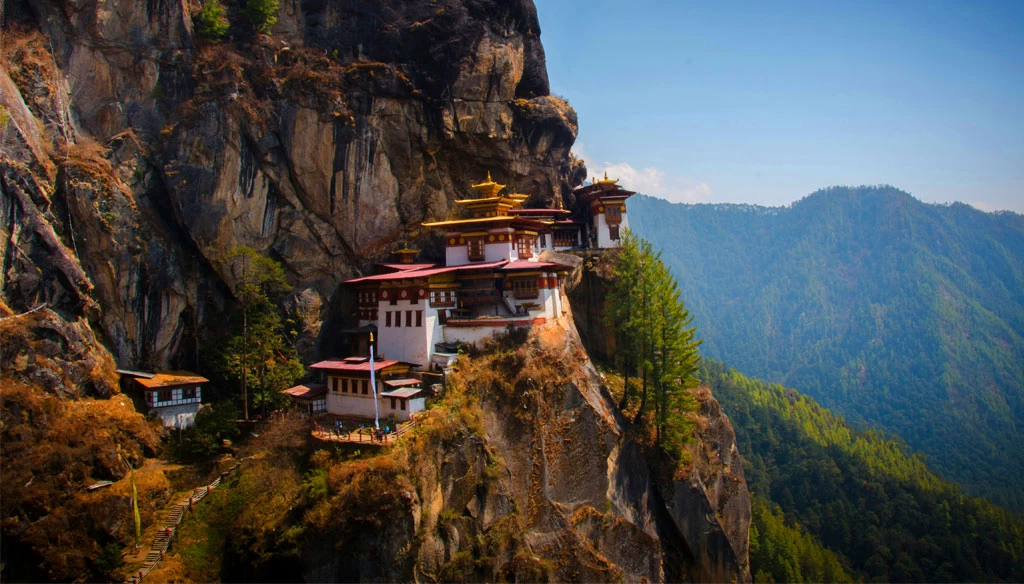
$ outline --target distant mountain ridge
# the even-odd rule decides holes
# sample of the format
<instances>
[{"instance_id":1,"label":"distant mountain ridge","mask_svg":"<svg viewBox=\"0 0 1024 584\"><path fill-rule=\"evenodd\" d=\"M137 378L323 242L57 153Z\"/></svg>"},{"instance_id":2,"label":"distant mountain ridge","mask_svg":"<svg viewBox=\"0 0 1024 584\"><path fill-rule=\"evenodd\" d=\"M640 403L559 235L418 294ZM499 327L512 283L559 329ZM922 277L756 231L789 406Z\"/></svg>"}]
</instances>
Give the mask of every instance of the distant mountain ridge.
<instances>
[{"instance_id":1,"label":"distant mountain ridge","mask_svg":"<svg viewBox=\"0 0 1024 584\"><path fill-rule=\"evenodd\" d=\"M1024 510L1024 216L1013 213L985 213L963 204L930 206L893 187L824 188L787 207L769 208L746 205L682 205L644 196L631 198L629 211L632 228L663 251L663 258L679 279L681 291L703 340L703 354L726 361L744 373L797 388L853 421L878 426L901 436L913 448L926 453L930 466L976 493L1019 511Z\"/></svg>"}]
</instances>

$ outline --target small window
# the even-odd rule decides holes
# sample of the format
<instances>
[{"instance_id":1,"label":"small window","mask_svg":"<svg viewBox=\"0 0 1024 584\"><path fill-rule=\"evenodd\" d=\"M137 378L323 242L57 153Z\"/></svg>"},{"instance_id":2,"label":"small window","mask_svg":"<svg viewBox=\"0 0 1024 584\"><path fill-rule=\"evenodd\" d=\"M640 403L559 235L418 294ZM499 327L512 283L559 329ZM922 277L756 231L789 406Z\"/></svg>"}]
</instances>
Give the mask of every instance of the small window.
<instances>
[{"instance_id":1,"label":"small window","mask_svg":"<svg viewBox=\"0 0 1024 584\"><path fill-rule=\"evenodd\" d=\"M393 410L397 409L396 400L397 402L396 398L390 398L390 408Z\"/></svg>"},{"instance_id":2,"label":"small window","mask_svg":"<svg viewBox=\"0 0 1024 584\"><path fill-rule=\"evenodd\" d=\"M619 238L619 227L620 226L616 225L614 226L610 226L609 229L610 238L613 240L618 240Z\"/></svg>"},{"instance_id":3,"label":"small window","mask_svg":"<svg viewBox=\"0 0 1024 584\"><path fill-rule=\"evenodd\" d=\"M385 327L390 327L392 326L391 321L391 311L386 311L385 314Z\"/></svg>"},{"instance_id":4,"label":"small window","mask_svg":"<svg viewBox=\"0 0 1024 584\"><path fill-rule=\"evenodd\" d=\"M422 327L423 325L422 319L423 315L423 311L421 310L417 310L416 313L416 327Z\"/></svg>"},{"instance_id":5,"label":"small window","mask_svg":"<svg viewBox=\"0 0 1024 584\"><path fill-rule=\"evenodd\" d=\"M402 410L406 410L406 400L400 400L400 406Z\"/></svg>"},{"instance_id":6,"label":"small window","mask_svg":"<svg viewBox=\"0 0 1024 584\"><path fill-rule=\"evenodd\" d=\"M364 395L367 395L368 393L369 388L369 384L368 380L361 380L362 391L360 392Z\"/></svg>"},{"instance_id":7,"label":"small window","mask_svg":"<svg viewBox=\"0 0 1024 584\"><path fill-rule=\"evenodd\" d=\"M524 279L520 280L513 280L512 282L513 294L516 299L529 299L538 298L538 287L536 279Z\"/></svg>"},{"instance_id":8,"label":"small window","mask_svg":"<svg viewBox=\"0 0 1024 584\"><path fill-rule=\"evenodd\" d=\"M412 315L413 311L411 310L407 310L406 313L406 327L412 327Z\"/></svg>"},{"instance_id":9,"label":"small window","mask_svg":"<svg viewBox=\"0 0 1024 584\"><path fill-rule=\"evenodd\" d=\"M170 389L162 389L164 390L159 390L157 400L159 402L164 402L171 401L172 397L172 393Z\"/></svg>"},{"instance_id":10,"label":"small window","mask_svg":"<svg viewBox=\"0 0 1024 584\"><path fill-rule=\"evenodd\" d=\"M400 311L395 311L394 316L394 326L399 329L402 325L402 312Z\"/></svg>"},{"instance_id":11,"label":"small window","mask_svg":"<svg viewBox=\"0 0 1024 584\"><path fill-rule=\"evenodd\" d=\"M468 258L469 260L476 261L485 259L485 242L481 237L467 240Z\"/></svg>"},{"instance_id":12,"label":"small window","mask_svg":"<svg viewBox=\"0 0 1024 584\"><path fill-rule=\"evenodd\" d=\"M196 387L190 387L182 389L182 399L196 399Z\"/></svg>"}]
</instances>

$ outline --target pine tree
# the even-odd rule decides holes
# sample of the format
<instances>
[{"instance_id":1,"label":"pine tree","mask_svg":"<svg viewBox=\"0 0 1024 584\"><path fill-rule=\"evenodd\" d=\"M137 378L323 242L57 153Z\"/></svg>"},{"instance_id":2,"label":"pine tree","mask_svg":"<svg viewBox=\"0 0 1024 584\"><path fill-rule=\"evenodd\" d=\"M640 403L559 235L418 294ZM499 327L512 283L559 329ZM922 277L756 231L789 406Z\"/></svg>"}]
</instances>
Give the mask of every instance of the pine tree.
<instances>
[{"instance_id":1,"label":"pine tree","mask_svg":"<svg viewBox=\"0 0 1024 584\"><path fill-rule=\"evenodd\" d=\"M235 294L242 306L242 332L226 343L223 362L226 373L240 382L243 396L243 416L249 420L250 389L258 396L260 405L265 413L269 404L276 403L277 390L293 383L303 376L304 371L293 346L287 342L283 322L273 300L290 289L283 269L278 262L260 255L253 249L241 246L229 253L230 268L236 279Z\"/></svg>"},{"instance_id":2,"label":"pine tree","mask_svg":"<svg viewBox=\"0 0 1024 584\"><path fill-rule=\"evenodd\" d=\"M229 27L228 21L224 13L224 9L218 0L206 0L203 4L201 9L194 19L194 28L196 35L200 38L212 43L219 43L227 32Z\"/></svg>"},{"instance_id":3,"label":"pine tree","mask_svg":"<svg viewBox=\"0 0 1024 584\"><path fill-rule=\"evenodd\" d=\"M631 382L632 375L639 377L640 386L634 424L648 420L652 403L657 445L665 447L678 460L682 455L682 446L690 436L691 424L685 414L694 409L694 401L687 390L696 385L695 373L699 363L699 341L691 324L692 320L681 299L678 284L650 243L626 231L621 240L621 246L615 265L615 280L609 295L610 300L607 321L615 332L618 342L618 365L623 372L625 388L619 409L631 407L635 397Z\"/></svg>"},{"instance_id":4,"label":"pine tree","mask_svg":"<svg viewBox=\"0 0 1024 584\"><path fill-rule=\"evenodd\" d=\"M259 34L269 34L277 21L277 15L279 8L279 0L245 0L243 13Z\"/></svg>"}]
</instances>

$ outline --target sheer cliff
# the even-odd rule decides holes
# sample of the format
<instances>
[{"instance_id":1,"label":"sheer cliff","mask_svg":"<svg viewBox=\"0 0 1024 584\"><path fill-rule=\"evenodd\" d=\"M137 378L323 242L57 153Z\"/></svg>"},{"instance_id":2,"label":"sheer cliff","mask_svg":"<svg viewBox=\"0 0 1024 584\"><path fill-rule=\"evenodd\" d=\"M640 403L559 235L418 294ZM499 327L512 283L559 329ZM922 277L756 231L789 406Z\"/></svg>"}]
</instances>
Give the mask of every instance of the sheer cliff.
<instances>
[{"instance_id":1,"label":"sheer cliff","mask_svg":"<svg viewBox=\"0 0 1024 584\"><path fill-rule=\"evenodd\" d=\"M286 421L264 430L253 448L260 454L244 464L237 480L215 494L209 510L187 525L163 578L202 581L227 577L254 580L357 581L421 581L750 582L747 540L751 504L731 425L707 390L697 390L696 432L689 448L692 464L665 472L650 448L618 411L601 375L588 358L570 320L537 327L527 336L509 336L482 350L462 357L441 398L396 445L380 453L370 445L326 448L311 442L307 426ZM215 557L202 561L202 550L216 550Z\"/></svg>"},{"instance_id":2,"label":"sheer cliff","mask_svg":"<svg viewBox=\"0 0 1024 584\"><path fill-rule=\"evenodd\" d=\"M296 286L290 304L305 326L301 346L312 356L321 341L320 330L339 326L339 284L401 242L417 242L429 251L432 242L417 229L422 220L447 217L454 199L465 196L470 180L491 174L539 202L566 197L583 172L568 154L576 134L576 115L564 100L550 95L535 10L531 2L284 2L271 35L254 35L231 4L229 38L219 44L204 44L193 35L192 14L199 6L182 0L150 4L63 0L6 3L0 97L4 110L0 172L3 270L0 281L6 303L17 313L42 304L69 318L86 318L121 366L194 366L203 342L216 336L218 319L229 305L234 276L225 269L226 253L242 244L281 260Z\"/></svg>"},{"instance_id":3,"label":"sheer cliff","mask_svg":"<svg viewBox=\"0 0 1024 584\"><path fill-rule=\"evenodd\" d=\"M241 3L225 2L230 28L221 44L199 40L192 29L198 1L7 0L0 21L0 387L3 391L3 577L70 580L110 577L102 562L130 540L128 468L149 468L142 522L149 525L174 491L156 457L162 431L135 414L117 386L114 368L195 368L226 334L237 277L225 266L228 252L243 244L282 262L294 289L286 303L301 328L298 343L307 361L329 352L352 302L340 285L401 244L417 244L429 255L441 247L418 227L424 220L443 219L485 173L532 197L527 206L570 201L586 170L568 154L577 132L575 112L549 91L535 8L530 1L283 1L271 34L254 34L241 15ZM749 501L732 430L711 397L701 394L692 469L678 477L654 477L647 455L615 410L569 321L511 354L518 373L488 380L485 374L510 354L480 357L462 390L477 396L468 411L433 409L435 428L390 457L338 461L307 449L308 429L285 439L297 457L276 458L276 444L253 440L261 455L225 493L249 493L231 521L277 522L280 532L236 532L246 549L272 564L264 574L297 566L310 581L356 578L428 579L470 574L486 579L747 580ZM225 574L243 574L260 563L231 564L236 555L224 558ZM84 494L83 485L110 479L110 489ZM375 497L372 510L358 506L363 487Z\"/></svg>"}]
</instances>

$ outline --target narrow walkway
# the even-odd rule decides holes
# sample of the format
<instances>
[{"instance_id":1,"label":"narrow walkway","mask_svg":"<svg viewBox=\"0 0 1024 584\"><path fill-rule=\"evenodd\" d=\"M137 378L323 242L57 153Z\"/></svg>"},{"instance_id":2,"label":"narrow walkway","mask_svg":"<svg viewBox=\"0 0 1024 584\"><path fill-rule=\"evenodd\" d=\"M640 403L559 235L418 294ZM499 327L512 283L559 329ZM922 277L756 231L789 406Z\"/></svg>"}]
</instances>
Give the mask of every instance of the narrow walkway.
<instances>
[{"instance_id":1,"label":"narrow walkway","mask_svg":"<svg viewBox=\"0 0 1024 584\"><path fill-rule=\"evenodd\" d=\"M354 424L350 420L342 427L352 430L339 430L332 424L322 420L314 420L312 428L312 436L318 440L330 442L362 444L370 446L386 446L397 441L402 436L411 430L416 424L415 420L399 423L394 431L387 433L381 432L382 439L378 439L371 425L354 428Z\"/></svg>"},{"instance_id":2,"label":"narrow walkway","mask_svg":"<svg viewBox=\"0 0 1024 584\"><path fill-rule=\"evenodd\" d=\"M208 485L195 488L189 497L171 506L162 528L158 530L146 555L141 568L133 574L124 584L140 584L145 578L163 558L183 518L186 511L191 511L194 505L198 503L203 499L226 478L241 466L241 461L237 461L235 465L223 473L214 481Z\"/></svg>"}]
</instances>

